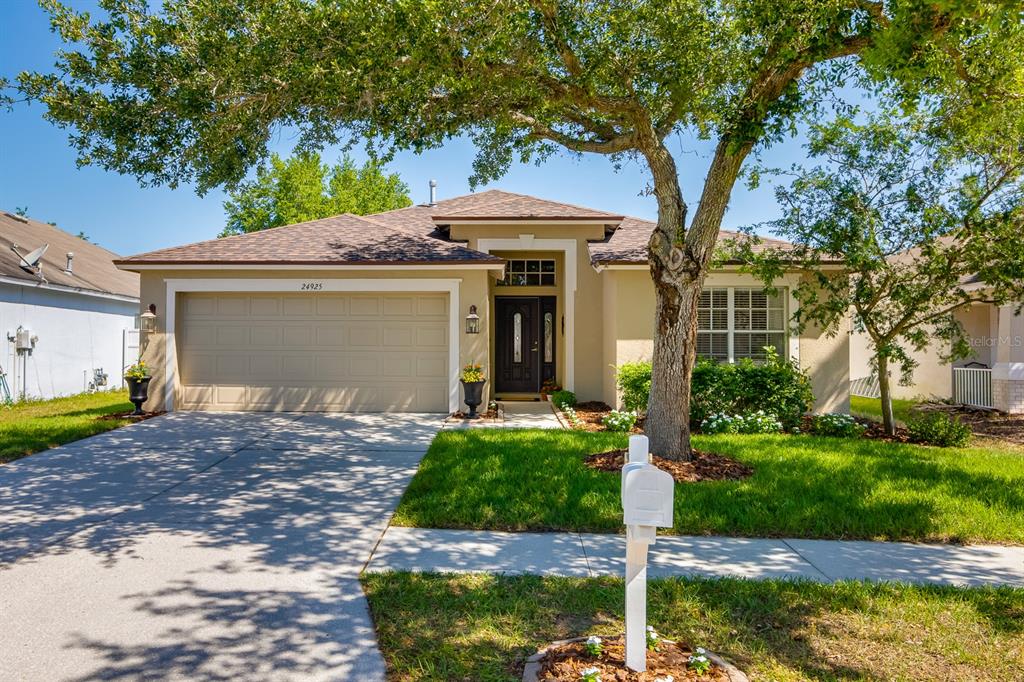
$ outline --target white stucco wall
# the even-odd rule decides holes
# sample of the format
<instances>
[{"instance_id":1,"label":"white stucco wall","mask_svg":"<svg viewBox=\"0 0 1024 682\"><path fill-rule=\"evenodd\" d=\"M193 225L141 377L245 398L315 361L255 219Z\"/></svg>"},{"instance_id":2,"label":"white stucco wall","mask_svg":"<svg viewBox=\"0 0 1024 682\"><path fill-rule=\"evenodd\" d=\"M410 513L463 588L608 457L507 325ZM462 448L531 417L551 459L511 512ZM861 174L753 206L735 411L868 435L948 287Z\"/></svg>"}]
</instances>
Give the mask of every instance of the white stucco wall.
<instances>
[{"instance_id":1,"label":"white stucco wall","mask_svg":"<svg viewBox=\"0 0 1024 682\"><path fill-rule=\"evenodd\" d=\"M0 283L0 364L7 373L12 392L16 397L20 394L22 383L21 359L16 357L14 344L6 339L21 326L29 329L39 339L27 363L26 395L30 397L47 398L83 392L92 378L92 369L102 368L109 376L109 388L121 386L123 331L135 329L135 317L138 313L138 302L114 299L28 286Z\"/></svg>"}]
</instances>

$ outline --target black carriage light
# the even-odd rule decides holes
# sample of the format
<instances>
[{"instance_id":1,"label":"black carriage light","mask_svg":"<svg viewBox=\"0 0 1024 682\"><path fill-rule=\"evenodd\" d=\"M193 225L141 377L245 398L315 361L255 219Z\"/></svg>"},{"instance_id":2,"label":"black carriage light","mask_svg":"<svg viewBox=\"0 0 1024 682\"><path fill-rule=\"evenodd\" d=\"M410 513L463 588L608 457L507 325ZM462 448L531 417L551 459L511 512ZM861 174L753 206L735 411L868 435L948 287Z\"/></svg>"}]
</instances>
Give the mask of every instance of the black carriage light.
<instances>
[{"instance_id":1,"label":"black carriage light","mask_svg":"<svg viewBox=\"0 0 1024 682\"><path fill-rule=\"evenodd\" d=\"M470 305L469 313L466 317L466 334L478 334L480 330L480 317L477 313L477 307L474 305Z\"/></svg>"}]
</instances>

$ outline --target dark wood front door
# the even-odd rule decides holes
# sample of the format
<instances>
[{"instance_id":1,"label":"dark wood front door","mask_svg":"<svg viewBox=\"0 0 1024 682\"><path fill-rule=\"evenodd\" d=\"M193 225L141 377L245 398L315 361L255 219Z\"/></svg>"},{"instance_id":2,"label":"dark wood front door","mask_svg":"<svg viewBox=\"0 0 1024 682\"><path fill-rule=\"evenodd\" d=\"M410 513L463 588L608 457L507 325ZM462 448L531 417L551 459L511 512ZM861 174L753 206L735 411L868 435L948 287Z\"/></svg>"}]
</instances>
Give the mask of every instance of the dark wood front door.
<instances>
[{"instance_id":1,"label":"dark wood front door","mask_svg":"<svg viewBox=\"0 0 1024 682\"><path fill-rule=\"evenodd\" d=\"M496 377L495 388L496 392L531 393L539 392L541 384L540 349L540 299L535 297L500 297L495 299L495 327Z\"/></svg>"}]
</instances>

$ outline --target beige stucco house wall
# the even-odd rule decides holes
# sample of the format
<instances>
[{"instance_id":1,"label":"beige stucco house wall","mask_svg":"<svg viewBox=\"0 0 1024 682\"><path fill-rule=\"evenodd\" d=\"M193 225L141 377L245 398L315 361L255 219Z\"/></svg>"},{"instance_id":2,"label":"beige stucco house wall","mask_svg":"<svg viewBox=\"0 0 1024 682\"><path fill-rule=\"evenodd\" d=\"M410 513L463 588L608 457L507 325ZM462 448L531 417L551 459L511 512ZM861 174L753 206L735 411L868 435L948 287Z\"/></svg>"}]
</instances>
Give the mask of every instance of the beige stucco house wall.
<instances>
[{"instance_id":1,"label":"beige stucco house wall","mask_svg":"<svg viewBox=\"0 0 1024 682\"><path fill-rule=\"evenodd\" d=\"M653 345L655 294L642 248L650 226L643 221L503 192L488 192L366 217L342 216L231 238L172 248L125 259L118 266L141 274L141 308L157 305L157 328L143 338L143 356L153 373L148 410L170 409L183 403L181 377L183 303L200 292L268 292L294 298L319 296L332 292L432 292L433 305L443 295L448 305L446 341L450 410L460 409L462 395L458 380L460 367L470 363L481 364L489 378L496 376L496 301L498 297L555 299L555 380L583 400L600 400L618 406L614 367L628 361L650 358ZM800 363L812 379L817 412L848 412L850 340L846 328L831 336L810 328L800 333L791 332L785 342L787 355ZM509 261L534 259L554 261L555 284L512 286L498 284ZM760 289L760 282L732 267L710 273L705 286ZM786 320L796 311L792 290L800 283L798 274L787 274L777 285L783 293ZM465 319L473 308L480 317L480 333L468 333ZM494 383L487 382L484 399L495 395Z\"/></svg>"}]
</instances>

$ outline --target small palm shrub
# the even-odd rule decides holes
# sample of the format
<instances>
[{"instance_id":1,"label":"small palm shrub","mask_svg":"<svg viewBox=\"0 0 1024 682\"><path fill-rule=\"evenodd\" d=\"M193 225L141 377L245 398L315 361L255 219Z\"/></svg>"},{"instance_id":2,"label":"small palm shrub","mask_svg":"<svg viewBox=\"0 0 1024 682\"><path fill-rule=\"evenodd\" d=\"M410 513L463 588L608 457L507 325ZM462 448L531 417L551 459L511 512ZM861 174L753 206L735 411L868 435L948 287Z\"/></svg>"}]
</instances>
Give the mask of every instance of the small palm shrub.
<instances>
[{"instance_id":1,"label":"small palm shrub","mask_svg":"<svg viewBox=\"0 0 1024 682\"><path fill-rule=\"evenodd\" d=\"M783 431L783 425L773 413L768 413L761 410L752 413L730 415L723 413L714 414L704 420L701 424L701 432L709 434L759 434L778 433Z\"/></svg>"},{"instance_id":2,"label":"small palm shrub","mask_svg":"<svg viewBox=\"0 0 1024 682\"><path fill-rule=\"evenodd\" d=\"M608 431L627 432L633 428L637 421L637 417L636 413L629 411L624 411L612 410L609 414L602 418L602 423Z\"/></svg>"},{"instance_id":3,"label":"small palm shrub","mask_svg":"<svg viewBox=\"0 0 1024 682\"><path fill-rule=\"evenodd\" d=\"M560 408L569 407L574 407L577 403L576 395L572 391L564 390L559 390L551 393L551 401Z\"/></svg>"},{"instance_id":4,"label":"small palm shrub","mask_svg":"<svg viewBox=\"0 0 1024 682\"><path fill-rule=\"evenodd\" d=\"M861 436L867 428L855 420L851 415L833 413L831 414L823 414L814 416L811 422L811 432L817 435L848 438L856 438Z\"/></svg>"},{"instance_id":5,"label":"small palm shrub","mask_svg":"<svg viewBox=\"0 0 1024 682\"><path fill-rule=\"evenodd\" d=\"M914 442L942 447L964 447L969 443L972 433L970 426L955 418L941 412L931 412L910 419L907 424L910 439Z\"/></svg>"}]
</instances>

